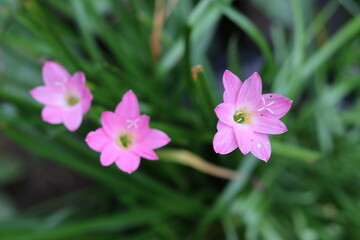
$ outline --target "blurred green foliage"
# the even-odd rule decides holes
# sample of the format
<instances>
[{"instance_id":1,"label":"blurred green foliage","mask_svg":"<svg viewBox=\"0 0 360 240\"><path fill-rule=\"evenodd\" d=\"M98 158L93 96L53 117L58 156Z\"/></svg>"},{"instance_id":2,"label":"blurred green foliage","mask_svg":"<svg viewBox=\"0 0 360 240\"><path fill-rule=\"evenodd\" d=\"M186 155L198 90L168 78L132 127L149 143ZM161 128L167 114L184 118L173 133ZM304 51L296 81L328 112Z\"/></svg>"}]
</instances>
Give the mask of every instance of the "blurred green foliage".
<instances>
[{"instance_id":1,"label":"blurred green foliage","mask_svg":"<svg viewBox=\"0 0 360 240\"><path fill-rule=\"evenodd\" d=\"M156 12L154 0L69 0L57 1L25 0L0 0L0 130L2 134L40 158L56 162L96 181L96 185L32 207L24 211L17 211L11 199L0 193L0 240L77 239L269 239L273 240L360 239L360 37L360 6L355 0L329 0L324 7L316 7L316 1L310 0L275 1L187 0L156 1L158 7ZM294 100L293 107L284 119L289 131L281 136L272 136L273 155L267 165L251 156L243 157L238 150L224 157L214 154L211 146L216 120L211 107L221 101L220 74L226 69L214 69L209 55L221 40L217 35L223 32L217 26L225 19L233 24L230 38L226 40L227 50L222 53L228 60L228 68L245 80L244 67L248 57L240 58L244 53L243 39L249 38L261 53L263 61L260 68L251 70L261 72L266 92L280 93ZM152 117L151 126L165 131L172 139L170 147L189 150L216 164L240 170L245 176L239 180L227 181L214 178L187 167L164 161L154 162L143 160L140 169L131 175L125 174L114 167L100 167L98 154L90 150L83 141L86 133L99 127L99 114L105 110L113 110L127 89L133 89L141 103L141 110ZM70 133L62 126L53 126L42 122L40 118L41 106L31 99L28 90L42 84L41 65L47 59L58 61L71 72L84 71L94 97L93 105L80 129L75 133ZM12 162L10 156L0 154L0 186L21 177L23 169ZM247 2L270 19L268 36L240 9L234 7L241 2ZM332 28L335 12L340 9L348 14L347 20L336 29ZM193 82L190 68L200 63L205 69L200 82ZM153 20L156 14L163 14L165 24L154 27Z\"/></svg>"}]
</instances>

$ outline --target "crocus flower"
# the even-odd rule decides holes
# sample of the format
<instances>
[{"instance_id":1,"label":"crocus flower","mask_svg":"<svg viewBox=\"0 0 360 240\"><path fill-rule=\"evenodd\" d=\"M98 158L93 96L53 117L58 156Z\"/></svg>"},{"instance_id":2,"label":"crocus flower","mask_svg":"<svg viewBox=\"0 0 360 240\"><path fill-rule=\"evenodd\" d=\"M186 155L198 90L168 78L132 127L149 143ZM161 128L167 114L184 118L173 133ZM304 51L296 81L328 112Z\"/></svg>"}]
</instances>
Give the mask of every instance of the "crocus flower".
<instances>
[{"instance_id":1,"label":"crocus flower","mask_svg":"<svg viewBox=\"0 0 360 240\"><path fill-rule=\"evenodd\" d=\"M218 131L215 135L213 141L213 145L215 152L222 154L228 154L238 147L244 155L250 152L258 158L264 161L268 161L271 154L271 147L268 134L280 134L287 131L285 124L279 119L287 113L293 101L279 94L262 94L262 82L259 74L254 72L243 84L238 77L229 71L225 71L223 77L223 83L225 90L223 96L223 103L219 104L215 109L215 113L219 119L217 126Z\"/></svg>"},{"instance_id":2,"label":"crocus flower","mask_svg":"<svg viewBox=\"0 0 360 240\"><path fill-rule=\"evenodd\" d=\"M102 113L101 119L102 127L88 134L86 138L87 145L95 151L101 152L100 161L103 166L108 166L115 162L118 168L125 172L130 173L136 170L139 166L141 157L151 160L157 160L158 156L154 151L154 149L162 147L170 142L170 138L163 132L159 130L149 128L149 116L145 115L140 115L139 104L136 95L130 90L123 96L122 100L117 106L114 112L107 111Z\"/></svg>"},{"instance_id":3,"label":"crocus flower","mask_svg":"<svg viewBox=\"0 0 360 240\"><path fill-rule=\"evenodd\" d=\"M89 110L93 96L85 85L85 76L83 72L78 72L71 76L62 66L55 62L49 61L44 63L42 70L42 74L45 85L37 87L31 90L30 93L35 100L45 105L42 111L42 117L43 121L53 124L57 124L64 123L65 127L70 131L74 131L78 129L82 121L83 115Z\"/></svg>"}]
</instances>

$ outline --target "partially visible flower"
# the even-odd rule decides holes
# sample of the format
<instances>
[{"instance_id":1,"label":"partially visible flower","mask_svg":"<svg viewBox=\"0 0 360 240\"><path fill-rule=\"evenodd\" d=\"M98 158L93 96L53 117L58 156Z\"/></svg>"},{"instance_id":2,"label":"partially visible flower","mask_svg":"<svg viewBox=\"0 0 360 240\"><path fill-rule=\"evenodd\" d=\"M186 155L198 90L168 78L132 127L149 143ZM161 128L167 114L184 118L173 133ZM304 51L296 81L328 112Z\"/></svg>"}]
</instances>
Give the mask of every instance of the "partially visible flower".
<instances>
[{"instance_id":1,"label":"partially visible flower","mask_svg":"<svg viewBox=\"0 0 360 240\"><path fill-rule=\"evenodd\" d=\"M62 66L55 62L49 61L44 63L42 70L43 80L46 86L40 86L35 88L30 91L32 97L39 102L45 105L42 111L42 117L43 121L53 124L57 124L64 123L65 127L70 131L74 131L78 129L82 121L84 115L90 108L93 97L90 91L85 85L85 76L83 72L78 72L71 76Z\"/></svg>"},{"instance_id":2,"label":"partially visible flower","mask_svg":"<svg viewBox=\"0 0 360 240\"><path fill-rule=\"evenodd\" d=\"M170 138L163 132L159 130L149 128L149 123L150 117L146 115L140 115L139 104L135 94L130 90L123 96L122 100L117 106L114 112L103 112L101 117L102 127L88 134L86 138L87 145L95 151L101 152L100 161L103 166L108 166L115 162L118 168L125 172L130 173L136 170L139 166L141 157L151 160L158 160L158 157L154 150L163 146L170 142Z\"/></svg>"},{"instance_id":3,"label":"partially visible flower","mask_svg":"<svg viewBox=\"0 0 360 240\"><path fill-rule=\"evenodd\" d=\"M217 126L218 132L214 135L213 145L215 152L222 154L228 154L238 147L244 155L250 152L258 158L264 161L268 161L271 154L271 147L268 134L280 134L287 131L285 124L279 119L287 113L292 104L292 100L278 94L262 94L262 82L259 74L254 72L243 84L236 75L227 70L223 76L223 83L225 90L223 96L223 103L219 104L215 109L215 113L219 119Z\"/></svg>"}]
</instances>

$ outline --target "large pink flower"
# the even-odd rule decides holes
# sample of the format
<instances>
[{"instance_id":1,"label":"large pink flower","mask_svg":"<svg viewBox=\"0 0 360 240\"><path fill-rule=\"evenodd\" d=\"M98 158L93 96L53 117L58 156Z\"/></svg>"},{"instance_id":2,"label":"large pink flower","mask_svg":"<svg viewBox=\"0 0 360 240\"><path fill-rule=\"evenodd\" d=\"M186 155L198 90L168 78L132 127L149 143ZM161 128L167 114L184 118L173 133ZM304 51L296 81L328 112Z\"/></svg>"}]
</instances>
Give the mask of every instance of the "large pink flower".
<instances>
[{"instance_id":1,"label":"large pink flower","mask_svg":"<svg viewBox=\"0 0 360 240\"><path fill-rule=\"evenodd\" d=\"M86 142L94 151L101 152L100 161L103 166L108 166L115 162L118 168L125 172L130 173L136 170L139 166L141 157L151 160L157 160L158 156L154 151L154 149L162 147L170 142L170 138L163 132L159 130L149 128L149 122L150 118L146 115L140 115L139 104L135 95L130 89L123 97L121 101L116 108L115 112L104 112L101 117L102 127L88 134L86 138Z\"/></svg>"},{"instance_id":2,"label":"large pink flower","mask_svg":"<svg viewBox=\"0 0 360 240\"><path fill-rule=\"evenodd\" d=\"M258 158L264 161L268 161L271 154L271 147L268 134L280 134L286 132L287 129L283 122L279 119L287 113L293 101L279 94L262 94L262 82L259 74L254 72L243 84L238 77L229 71L225 71L223 77L223 83L225 90L223 96L223 103L219 104L215 109L215 113L219 119L217 126L218 131L215 135L213 141L213 145L215 152L222 154L228 154L238 147L243 154L247 154L250 152Z\"/></svg>"},{"instance_id":3,"label":"large pink flower","mask_svg":"<svg viewBox=\"0 0 360 240\"><path fill-rule=\"evenodd\" d=\"M73 131L78 129L82 121L83 115L89 110L93 96L85 85L85 76L83 72L78 72L71 76L62 66L55 62L47 61L43 66L42 73L45 86L40 86L31 90L30 93L35 100L45 105L42 111L42 117L43 121L53 124L58 124L63 123L68 130Z\"/></svg>"}]
</instances>

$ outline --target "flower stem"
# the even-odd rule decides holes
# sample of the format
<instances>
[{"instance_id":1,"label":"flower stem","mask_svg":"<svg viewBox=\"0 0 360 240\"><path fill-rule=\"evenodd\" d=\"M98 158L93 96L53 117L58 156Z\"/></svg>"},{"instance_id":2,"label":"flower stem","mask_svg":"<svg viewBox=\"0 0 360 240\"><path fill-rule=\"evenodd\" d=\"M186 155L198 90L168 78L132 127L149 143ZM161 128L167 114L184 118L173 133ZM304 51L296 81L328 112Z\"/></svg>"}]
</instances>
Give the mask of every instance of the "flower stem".
<instances>
[{"instance_id":1,"label":"flower stem","mask_svg":"<svg viewBox=\"0 0 360 240\"><path fill-rule=\"evenodd\" d=\"M238 179L244 176L240 172L221 167L214 164L208 162L199 156L187 150L169 149L161 150L157 151L159 158L164 160L178 163L189 166L195 169L215 177L227 179Z\"/></svg>"},{"instance_id":2,"label":"flower stem","mask_svg":"<svg viewBox=\"0 0 360 240\"><path fill-rule=\"evenodd\" d=\"M196 66L192 67L192 80L195 87L196 92L196 96L199 96L200 104L200 110L202 110L203 111L207 121L212 127L214 125L216 121L215 116L213 109L215 108L215 101L213 97L212 93L210 89L208 79L207 79L203 68L200 64Z\"/></svg>"},{"instance_id":3,"label":"flower stem","mask_svg":"<svg viewBox=\"0 0 360 240\"><path fill-rule=\"evenodd\" d=\"M151 33L150 46L151 52L153 59L153 61L157 63L160 57L161 53L161 36L163 28L163 26L165 18L165 4L164 0L156 0L155 3L155 7L153 19L152 34Z\"/></svg>"}]
</instances>

